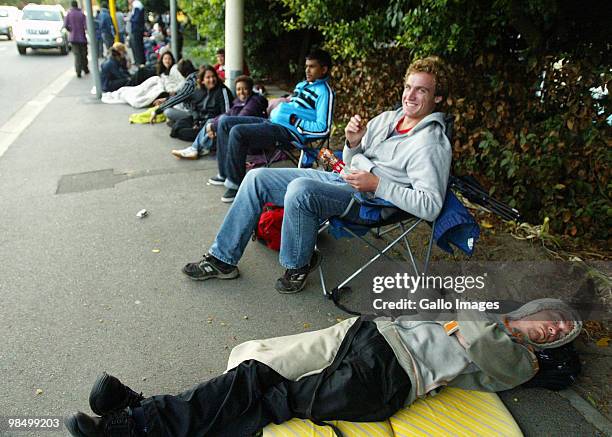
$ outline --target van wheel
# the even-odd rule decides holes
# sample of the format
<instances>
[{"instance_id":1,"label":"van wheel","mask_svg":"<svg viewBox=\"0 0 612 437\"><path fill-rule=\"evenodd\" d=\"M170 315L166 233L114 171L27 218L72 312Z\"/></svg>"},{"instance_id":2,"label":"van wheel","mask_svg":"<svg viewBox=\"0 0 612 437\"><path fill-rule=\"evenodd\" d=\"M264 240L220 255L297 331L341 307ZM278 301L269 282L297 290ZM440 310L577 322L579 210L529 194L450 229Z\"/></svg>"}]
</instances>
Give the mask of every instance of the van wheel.
<instances>
[{"instance_id":1,"label":"van wheel","mask_svg":"<svg viewBox=\"0 0 612 437\"><path fill-rule=\"evenodd\" d=\"M18 51L20 55L26 55L27 48L25 47L17 46Z\"/></svg>"}]
</instances>

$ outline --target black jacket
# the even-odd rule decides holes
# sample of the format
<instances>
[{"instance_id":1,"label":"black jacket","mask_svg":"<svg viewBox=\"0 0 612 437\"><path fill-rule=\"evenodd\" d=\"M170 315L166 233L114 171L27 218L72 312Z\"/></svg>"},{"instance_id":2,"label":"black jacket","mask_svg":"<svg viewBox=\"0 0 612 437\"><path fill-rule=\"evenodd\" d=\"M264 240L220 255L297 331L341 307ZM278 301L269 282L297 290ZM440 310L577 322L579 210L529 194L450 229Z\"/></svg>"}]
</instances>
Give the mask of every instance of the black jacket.
<instances>
[{"instance_id":1,"label":"black jacket","mask_svg":"<svg viewBox=\"0 0 612 437\"><path fill-rule=\"evenodd\" d=\"M195 121L202 123L219 115L229 111L233 100L233 96L230 90L224 84L219 84L210 91L204 88L196 88L189 103L192 114Z\"/></svg>"}]
</instances>

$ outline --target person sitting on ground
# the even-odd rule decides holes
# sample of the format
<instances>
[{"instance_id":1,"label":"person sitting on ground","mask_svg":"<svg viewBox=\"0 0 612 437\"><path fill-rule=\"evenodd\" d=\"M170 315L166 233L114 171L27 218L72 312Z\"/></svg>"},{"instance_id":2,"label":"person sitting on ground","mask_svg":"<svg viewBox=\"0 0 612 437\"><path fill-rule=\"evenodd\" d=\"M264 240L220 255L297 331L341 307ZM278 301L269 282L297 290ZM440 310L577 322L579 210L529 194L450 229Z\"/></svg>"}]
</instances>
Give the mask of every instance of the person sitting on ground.
<instances>
[{"instance_id":1,"label":"person sitting on ground","mask_svg":"<svg viewBox=\"0 0 612 437\"><path fill-rule=\"evenodd\" d=\"M219 48L216 53L217 63L213 66L217 72L218 76L219 76L220 80L225 81L226 77L225 76L225 48ZM245 61L243 61L243 75L249 76L250 74L248 67Z\"/></svg>"},{"instance_id":2,"label":"person sitting on ground","mask_svg":"<svg viewBox=\"0 0 612 437\"><path fill-rule=\"evenodd\" d=\"M178 150L172 150L171 153L178 158L195 160L202 156L209 154L213 146L220 117L227 116L234 116L238 115L243 116L267 117L266 111L268 103L266 98L253 92L254 80L245 74L236 78L235 84L236 90L236 96L229 111L208 121L198 134L192 145L184 149Z\"/></svg>"},{"instance_id":3,"label":"person sitting on ground","mask_svg":"<svg viewBox=\"0 0 612 437\"><path fill-rule=\"evenodd\" d=\"M110 53L106 60L102 63L100 72L102 89L103 92L108 92L115 91L124 86L136 86L128 70L127 54L127 50L124 44L117 42L110 47Z\"/></svg>"},{"instance_id":4,"label":"person sitting on ground","mask_svg":"<svg viewBox=\"0 0 612 437\"><path fill-rule=\"evenodd\" d=\"M292 141L297 141L302 144L308 141L327 138L331 132L335 94L329 84L329 74L331 67L331 56L323 50L316 49L307 54L305 64L306 80L297 84L294 91L288 102L281 103L271 112L269 120L258 118L237 116L233 117L224 117L220 122L217 134L217 153L218 175L209 179L211 185L224 185L227 189L221 200L228 203L233 201L246 172L246 161L248 153L274 148L279 144L289 148Z\"/></svg>"},{"instance_id":5,"label":"person sitting on ground","mask_svg":"<svg viewBox=\"0 0 612 437\"><path fill-rule=\"evenodd\" d=\"M158 61L155 69L156 75L149 78L137 86L129 86L123 87L113 92L105 93L102 96L102 102L110 104L126 103L136 108L141 108L149 106L158 98L163 98L176 93L179 88L183 85L185 79L174 62L174 57L170 50L166 50L162 55Z\"/></svg>"},{"instance_id":6,"label":"person sitting on ground","mask_svg":"<svg viewBox=\"0 0 612 437\"><path fill-rule=\"evenodd\" d=\"M171 123L183 118L190 117L190 109L187 103L192 97L197 88L198 80L198 71L202 69L196 70L190 60L180 60L178 69L185 78L184 83L174 96L164 99L158 99L153 102L155 109L152 113L151 117L151 121L158 115L162 113L166 116ZM181 62L185 63L183 68L181 68ZM187 73L186 77L182 72Z\"/></svg>"},{"instance_id":7,"label":"person sitting on ground","mask_svg":"<svg viewBox=\"0 0 612 437\"><path fill-rule=\"evenodd\" d=\"M296 293L303 289L308 274L319 265L320 257L314 250L320 224L328 218L346 213L348 219L357 223L365 223L360 217L358 205L346 212L355 192L367 192L390 202L402 210L428 221L434 220L440 212L444 202L451 162L451 145L445 134L444 113L434 111L436 105L444 101L448 88L448 75L442 61L435 56L412 62L406 74L401 108L378 115L366 125L359 115L352 116L345 130L346 141L342 158L351 171L341 174L308 169L260 168L249 171L208 252L201 261L185 265L182 271L193 280L205 280L210 278L231 279L239 276L237 265L257 225L264 204L269 202L284 207L279 262L288 270L275 284L276 291L285 294ZM220 122L218 138L218 161L222 151L221 134L225 117ZM231 136L237 128L252 125L234 126Z\"/></svg>"},{"instance_id":8,"label":"person sitting on ground","mask_svg":"<svg viewBox=\"0 0 612 437\"><path fill-rule=\"evenodd\" d=\"M198 86L190 98L184 103L190 109L190 116L177 121L177 123L173 128L171 136L187 141L193 142L196 138L198 133L207 122L220 115L226 112L230 109L233 98L232 92L219 80L216 72L212 66L207 65L200 68L198 75Z\"/></svg>"},{"instance_id":9,"label":"person sitting on ground","mask_svg":"<svg viewBox=\"0 0 612 437\"><path fill-rule=\"evenodd\" d=\"M447 385L464 389L493 392L511 389L528 381L538 373L537 351L564 346L579 336L582 326L579 314L559 299L538 299L530 302L507 315L468 311L457 312L455 320L432 321L431 315L405 316L392 321L352 318L322 330L266 340L246 342L234 348L230 355L226 373L177 395L159 395L145 398L106 372L100 376L91 390L89 401L92 411L102 417L94 417L78 412L65 419L66 428L74 437L175 436L252 436L271 423L279 424L294 418L310 419L319 424L331 420L370 422L386 420L400 409ZM573 376L567 376L565 387L571 384Z\"/></svg>"}]
</instances>

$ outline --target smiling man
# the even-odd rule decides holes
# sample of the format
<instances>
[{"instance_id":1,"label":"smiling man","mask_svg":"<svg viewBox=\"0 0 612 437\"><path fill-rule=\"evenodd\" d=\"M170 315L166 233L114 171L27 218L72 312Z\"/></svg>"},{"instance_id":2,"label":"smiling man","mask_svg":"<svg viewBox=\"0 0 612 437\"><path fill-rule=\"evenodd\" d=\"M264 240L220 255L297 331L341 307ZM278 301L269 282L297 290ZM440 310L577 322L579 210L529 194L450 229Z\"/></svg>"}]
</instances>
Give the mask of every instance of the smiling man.
<instances>
[{"instance_id":1,"label":"smiling man","mask_svg":"<svg viewBox=\"0 0 612 437\"><path fill-rule=\"evenodd\" d=\"M392 320L349 319L323 330L243 343L231 352L226 373L178 395L161 395L145 398L121 383L117 378L104 374L95 382L89 397L91 410L103 417L92 417L78 412L66 419L66 427L72 435L81 437L130 436L252 436L269 423L281 423L293 417L308 418L318 421L337 420L364 422L385 420L401 408L446 386L490 392L507 390L546 374L539 367L539 351L563 346L577 337L583 327L579 314L562 301L555 299L537 299L508 314L491 314L470 310L458 312L454 320L423 320L423 315L407 316ZM568 375L552 385L543 379L534 386L557 389L569 386L576 375ZM459 403L456 407L460 414L469 414L470 406L462 413Z\"/></svg>"},{"instance_id":2,"label":"smiling man","mask_svg":"<svg viewBox=\"0 0 612 437\"><path fill-rule=\"evenodd\" d=\"M278 292L285 294L297 293L303 289L308 274L319 265L320 257L314 250L319 226L325 219L345 213L355 191L369 192L418 217L428 220L434 220L441 210L445 196L451 160L451 146L444 132L444 113L432 111L445 98L448 88L448 75L442 61L435 56L412 62L406 73L401 109L382 113L365 125L361 116L356 114L350 120L345 130L346 142L343 154L350 171L340 174L308 169L254 169L247 174L209 252L201 261L187 264L183 269L184 274L195 280L206 280L211 278L230 279L238 277L237 265L257 224L264 204L269 202L284 207L279 262L287 269L283 277L277 280L275 287ZM347 212L349 220L360 223L359 205ZM293 110L298 118L301 113L294 108L278 109L288 120ZM307 64L307 74L315 76L322 67L313 66L311 73Z\"/></svg>"}]
</instances>

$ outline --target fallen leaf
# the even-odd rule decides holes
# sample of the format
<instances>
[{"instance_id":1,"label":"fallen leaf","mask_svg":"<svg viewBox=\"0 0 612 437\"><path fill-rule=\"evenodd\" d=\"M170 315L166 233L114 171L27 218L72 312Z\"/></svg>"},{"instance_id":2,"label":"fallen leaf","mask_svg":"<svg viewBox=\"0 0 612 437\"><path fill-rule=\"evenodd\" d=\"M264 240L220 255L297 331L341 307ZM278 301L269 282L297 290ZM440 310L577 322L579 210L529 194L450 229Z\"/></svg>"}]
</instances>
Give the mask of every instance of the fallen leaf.
<instances>
[{"instance_id":1,"label":"fallen leaf","mask_svg":"<svg viewBox=\"0 0 612 437\"><path fill-rule=\"evenodd\" d=\"M245 320L248 320L249 317L245 315L244 317L243 315L243 319Z\"/></svg>"},{"instance_id":2,"label":"fallen leaf","mask_svg":"<svg viewBox=\"0 0 612 437\"><path fill-rule=\"evenodd\" d=\"M481 223L482 227L486 228L487 229L493 228L493 224L492 224L486 220L483 220Z\"/></svg>"},{"instance_id":3,"label":"fallen leaf","mask_svg":"<svg viewBox=\"0 0 612 437\"><path fill-rule=\"evenodd\" d=\"M36 389L36 395L41 395L43 394L43 390L39 388L40 389Z\"/></svg>"},{"instance_id":4,"label":"fallen leaf","mask_svg":"<svg viewBox=\"0 0 612 437\"><path fill-rule=\"evenodd\" d=\"M608 337L603 337L596 342L596 345L599 347L608 347L611 339Z\"/></svg>"},{"instance_id":5,"label":"fallen leaf","mask_svg":"<svg viewBox=\"0 0 612 437\"><path fill-rule=\"evenodd\" d=\"M304 329L309 329L311 326L311 324L309 323L304 323L303 326Z\"/></svg>"},{"instance_id":6,"label":"fallen leaf","mask_svg":"<svg viewBox=\"0 0 612 437\"><path fill-rule=\"evenodd\" d=\"M159 253L160 251L160 249L152 249L152 252L155 253Z\"/></svg>"}]
</instances>

